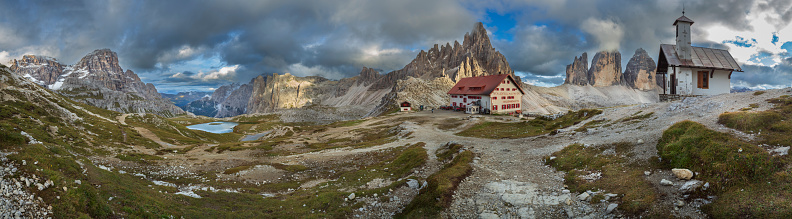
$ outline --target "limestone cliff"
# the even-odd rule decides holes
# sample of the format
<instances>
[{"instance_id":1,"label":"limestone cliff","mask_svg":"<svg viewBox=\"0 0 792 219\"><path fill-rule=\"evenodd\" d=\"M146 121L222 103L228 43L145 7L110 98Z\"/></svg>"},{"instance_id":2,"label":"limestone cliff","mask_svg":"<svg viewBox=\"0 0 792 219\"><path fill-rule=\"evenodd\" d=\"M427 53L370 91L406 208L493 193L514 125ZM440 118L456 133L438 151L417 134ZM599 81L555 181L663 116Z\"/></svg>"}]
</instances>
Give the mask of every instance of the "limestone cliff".
<instances>
[{"instance_id":1,"label":"limestone cliff","mask_svg":"<svg viewBox=\"0 0 792 219\"><path fill-rule=\"evenodd\" d=\"M513 74L515 72L510 68L507 60L500 52L493 48L482 23L478 22L471 32L465 34L462 45L456 40L452 46L449 42L444 45L440 45L436 44L427 51L421 50L412 61L403 68L389 73L376 83L371 89L379 89L390 88L396 84L397 80L402 80L411 77L427 79L431 79L441 77L449 77L455 82L460 78L475 76L499 74ZM461 69L463 64L467 67L466 71L455 71L455 69ZM520 80L518 76L514 79Z\"/></svg>"},{"instance_id":2,"label":"limestone cliff","mask_svg":"<svg viewBox=\"0 0 792 219\"><path fill-rule=\"evenodd\" d=\"M102 108L108 109L120 112L135 113L153 113L165 116L170 116L184 113L184 111L177 107L171 102L162 98L153 85L142 82L138 76L130 70L125 71L120 67L116 53L106 49L101 49L88 54L75 65L64 65L51 58L26 55L20 60L14 60L10 69L16 74L30 79L40 85L55 91L67 97Z\"/></svg>"},{"instance_id":3,"label":"limestone cliff","mask_svg":"<svg viewBox=\"0 0 792 219\"><path fill-rule=\"evenodd\" d=\"M566 78L564 83L567 84L577 85L584 86L589 84L589 81L587 73L588 69L588 64L587 53L584 52L579 58L575 56L573 63L566 66Z\"/></svg>"},{"instance_id":4,"label":"limestone cliff","mask_svg":"<svg viewBox=\"0 0 792 219\"><path fill-rule=\"evenodd\" d=\"M623 79L621 67L621 54L617 51L601 51L596 54L592 60L591 66L587 73L587 76L589 80L589 84L596 87L603 87L615 85L620 85L623 83Z\"/></svg>"},{"instance_id":5,"label":"limestone cliff","mask_svg":"<svg viewBox=\"0 0 792 219\"><path fill-rule=\"evenodd\" d=\"M262 113L273 112L279 109L297 108L316 103L314 98L320 94L317 84L324 82L329 80L319 77L297 77L287 73L282 75L276 74L268 76L259 76L253 80L252 88L252 93L248 103L247 109L251 112Z\"/></svg>"},{"instance_id":6,"label":"limestone cliff","mask_svg":"<svg viewBox=\"0 0 792 219\"><path fill-rule=\"evenodd\" d=\"M648 55L646 51L640 48L635 51L634 55L629 61L623 74L626 85L632 88L640 90L651 90L657 88L656 75L656 64L652 58Z\"/></svg>"}]
</instances>

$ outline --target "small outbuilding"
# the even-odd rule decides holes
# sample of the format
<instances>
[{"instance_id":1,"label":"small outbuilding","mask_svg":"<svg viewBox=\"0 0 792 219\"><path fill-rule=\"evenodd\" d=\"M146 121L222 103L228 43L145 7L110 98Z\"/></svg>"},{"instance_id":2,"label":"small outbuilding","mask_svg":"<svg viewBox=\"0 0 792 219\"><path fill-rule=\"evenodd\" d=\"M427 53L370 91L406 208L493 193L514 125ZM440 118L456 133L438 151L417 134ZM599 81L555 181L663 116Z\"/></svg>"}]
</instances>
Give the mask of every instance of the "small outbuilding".
<instances>
[{"instance_id":1,"label":"small outbuilding","mask_svg":"<svg viewBox=\"0 0 792 219\"><path fill-rule=\"evenodd\" d=\"M742 72L742 70L730 53L726 50L691 46L691 27L694 22L689 18L685 16L683 10L683 15L676 20L673 24L676 28L676 45L662 44L661 43L657 66L657 73L658 79L663 81L663 95L713 95L726 93L730 93L730 80L733 72Z\"/></svg>"},{"instance_id":2,"label":"small outbuilding","mask_svg":"<svg viewBox=\"0 0 792 219\"><path fill-rule=\"evenodd\" d=\"M411 104L409 102L405 101L400 104L400 111L404 112L405 111L411 111Z\"/></svg>"}]
</instances>

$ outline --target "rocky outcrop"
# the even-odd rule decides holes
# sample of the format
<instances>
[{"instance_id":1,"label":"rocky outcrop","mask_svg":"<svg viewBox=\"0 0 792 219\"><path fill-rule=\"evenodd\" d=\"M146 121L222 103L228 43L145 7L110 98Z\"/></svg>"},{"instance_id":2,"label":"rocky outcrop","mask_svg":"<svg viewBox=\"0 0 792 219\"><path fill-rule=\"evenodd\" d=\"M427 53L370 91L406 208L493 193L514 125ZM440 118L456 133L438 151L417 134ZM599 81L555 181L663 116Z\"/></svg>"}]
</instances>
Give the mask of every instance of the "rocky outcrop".
<instances>
[{"instance_id":1,"label":"rocky outcrop","mask_svg":"<svg viewBox=\"0 0 792 219\"><path fill-rule=\"evenodd\" d=\"M501 53L493 48L482 23L479 22L471 32L465 34L462 45L457 41L454 42L453 46L449 43L442 45L435 44L432 48L427 51L421 50L413 60L403 68L389 73L371 87L372 90L390 88L399 80L407 79L407 77L430 79L441 77L449 77L455 82L460 78L475 76L501 74L514 74L514 71L510 68L507 60ZM457 71L463 64L468 67L475 66L475 69L467 71ZM461 74L454 74L454 72L458 72ZM518 76L514 79L520 80Z\"/></svg>"},{"instance_id":2,"label":"rocky outcrop","mask_svg":"<svg viewBox=\"0 0 792 219\"><path fill-rule=\"evenodd\" d=\"M624 80L626 85L632 88L640 90L649 90L657 88L656 73L656 64L652 58L648 54L645 50L640 48L635 51L635 53L628 63L624 72Z\"/></svg>"},{"instance_id":3,"label":"rocky outcrop","mask_svg":"<svg viewBox=\"0 0 792 219\"><path fill-rule=\"evenodd\" d=\"M319 96L320 93L316 85L329 80L324 78L315 76L305 77L297 77L287 73L282 75L274 74L266 77L262 75L254 79L252 85L252 93L248 103L247 112L264 113L273 112L279 109L298 108L315 103L314 98Z\"/></svg>"},{"instance_id":4,"label":"rocky outcrop","mask_svg":"<svg viewBox=\"0 0 792 219\"><path fill-rule=\"evenodd\" d=\"M243 114L247 113L247 108L253 89L253 85L249 84L244 84L239 86L234 90L221 102L219 102L217 113L214 117L229 117Z\"/></svg>"},{"instance_id":5,"label":"rocky outcrop","mask_svg":"<svg viewBox=\"0 0 792 219\"><path fill-rule=\"evenodd\" d=\"M23 76L38 84L52 84L56 82L59 76L63 74L64 65L61 64L54 58L42 56L29 55L25 55L19 60L14 59L11 63L10 70L18 75Z\"/></svg>"},{"instance_id":6,"label":"rocky outcrop","mask_svg":"<svg viewBox=\"0 0 792 219\"><path fill-rule=\"evenodd\" d=\"M588 61L587 54L585 51L579 58L575 56L573 63L566 66L566 78L564 83L567 84L577 85L584 86L589 84L589 81L587 73L588 69Z\"/></svg>"},{"instance_id":7,"label":"rocky outcrop","mask_svg":"<svg viewBox=\"0 0 792 219\"><path fill-rule=\"evenodd\" d=\"M455 84L450 78L442 77L437 78L428 81L423 79L410 77L404 80L399 80L393 90L396 92L390 92L381 100L386 101L378 105L378 108L372 111L372 115L377 112L386 112L395 109L398 103L405 101L410 102L416 110L421 105L429 107L434 107L448 105L448 95L446 94Z\"/></svg>"},{"instance_id":8,"label":"rocky outcrop","mask_svg":"<svg viewBox=\"0 0 792 219\"><path fill-rule=\"evenodd\" d=\"M596 54L592 60L591 67L587 73L587 76L589 80L589 85L597 87L603 87L615 85L620 85L623 83L623 79L621 67L621 54L617 51L601 51Z\"/></svg>"},{"instance_id":9,"label":"rocky outcrop","mask_svg":"<svg viewBox=\"0 0 792 219\"><path fill-rule=\"evenodd\" d=\"M153 113L165 116L170 116L184 113L184 111L162 97L157 91L153 84L142 82L138 76L131 70L124 71L120 66L116 53L106 49L100 49L86 55L76 65L64 65L51 58L26 55L23 59L13 61L11 68L15 74L29 78L36 83L78 101L93 105L101 108L128 113Z\"/></svg>"}]
</instances>

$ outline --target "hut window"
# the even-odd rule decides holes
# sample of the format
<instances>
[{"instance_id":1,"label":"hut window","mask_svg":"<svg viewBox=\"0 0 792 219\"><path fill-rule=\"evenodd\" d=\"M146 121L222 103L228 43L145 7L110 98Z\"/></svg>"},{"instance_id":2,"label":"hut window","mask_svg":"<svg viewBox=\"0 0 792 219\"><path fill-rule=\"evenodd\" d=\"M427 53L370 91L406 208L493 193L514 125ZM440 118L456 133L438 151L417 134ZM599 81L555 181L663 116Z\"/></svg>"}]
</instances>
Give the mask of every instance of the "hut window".
<instances>
[{"instance_id":1,"label":"hut window","mask_svg":"<svg viewBox=\"0 0 792 219\"><path fill-rule=\"evenodd\" d=\"M697 87L701 89L708 89L709 87L708 79L709 79L707 71L698 71L698 85Z\"/></svg>"}]
</instances>

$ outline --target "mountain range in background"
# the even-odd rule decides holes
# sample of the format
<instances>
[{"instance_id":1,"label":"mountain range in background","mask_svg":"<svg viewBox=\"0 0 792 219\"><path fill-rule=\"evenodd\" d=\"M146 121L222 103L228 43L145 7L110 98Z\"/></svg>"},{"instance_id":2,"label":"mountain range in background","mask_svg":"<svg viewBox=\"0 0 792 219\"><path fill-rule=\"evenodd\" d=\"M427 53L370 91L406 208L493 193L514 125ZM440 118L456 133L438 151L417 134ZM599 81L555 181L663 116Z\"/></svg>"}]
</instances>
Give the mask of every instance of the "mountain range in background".
<instances>
[{"instance_id":1,"label":"mountain range in background","mask_svg":"<svg viewBox=\"0 0 792 219\"><path fill-rule=\"evenodd\" d=\"M465 35L462 45L457 41L443 45L436 44L427 51L421 50L415 58L403 68L383 75L373 69L364 67L357 76L335 81L316 76L298 77L287 73L257 76L250 83L226 85L218 88L210 98L202 98L187 105L186 110L195 114L218 117L233 116L248 113L268 113L295 109L318 110L328 107L333 108L336 115L343 117L359 117L377 115L394 109L396 102L408 100L417 105L429 105L433 106L448 105L446 93L460 78L498 74L514 74L505 57L492 46L482 23L477 23L474 29ZM422 92L412 92L419 89Z\"/></svg>"},{"instance_id":2,"label":"mountain range in background","mask_svg":"<svg viewBox=\"0 0 792 219\"><path fill-rule=\"evenodd\" d=\"M409 101L416 106L422 105L436 107L449 104L447 92L461 78L501 74L515 75L505 57L492 46L483 24L478 22L471 32L465 34L462 42L436 44L427 51L421 50L412 61L400 69L383 74L371 68L364 67L357 76L336 80L331 80L317 76L298 77L291 74L263 74L243 84L237 83L221 86L213 92L184 92L176 94L159 94L153 84L144 84L132 70L123 71L119 65L116 53L106 49L97 50L87 55L75 65L65 65L50 57L26 55L20 60L14 60L10 68L16 74L70 98L102 108L127 113L152 113L167 116L189 113L213 117L230 117L243 114L274 113L280 114L283 120L293 122L313 121L318 122L346 120L378 115L395 110L398 102ZM637 49L623 73L621 67L621 54L617 51L602 51L595 55L589 68L586 52L567 67L565 84L554 88L544 88L523 84L519 77L515 77L527 93L521 98L526 112L550 114L588 107L599 107L638 103L657 102L657 89L654 62L643 49Z\"/></svg>"},{"instance_id":3,"label":"mountain range in background","mask_svg":"<svg viewBox=\"0 0 792 219\"><path fill-rule=\"evenodd\" d=\"M171 102L162 98L153 84L142 82L138 76L131 70L123 71L119 64L117 54L109 49L102 49L91 52L74 65L65 65L50 57L26 55L19 60L13 60L10 67L11 71L20 76L28 79L41 86L57 92L68 98L102 108L125 113L152 113L165 116L171 116L185 113L182 109L176 106Z\"/></svg>"},{"instance_id":4,"label":"mountain range in background","mask_svg":"<svg viewBox=\"0 0 792 219\"><path fill-rule=\"evenodd\" d=\"M183 109L191 102L198 100L202 98L211 96L214 92L196 91L189 91L185 92L179 92L175 94L160 93L161 97L169 100L179 107Z\"/></svg>"}]
</instances>

